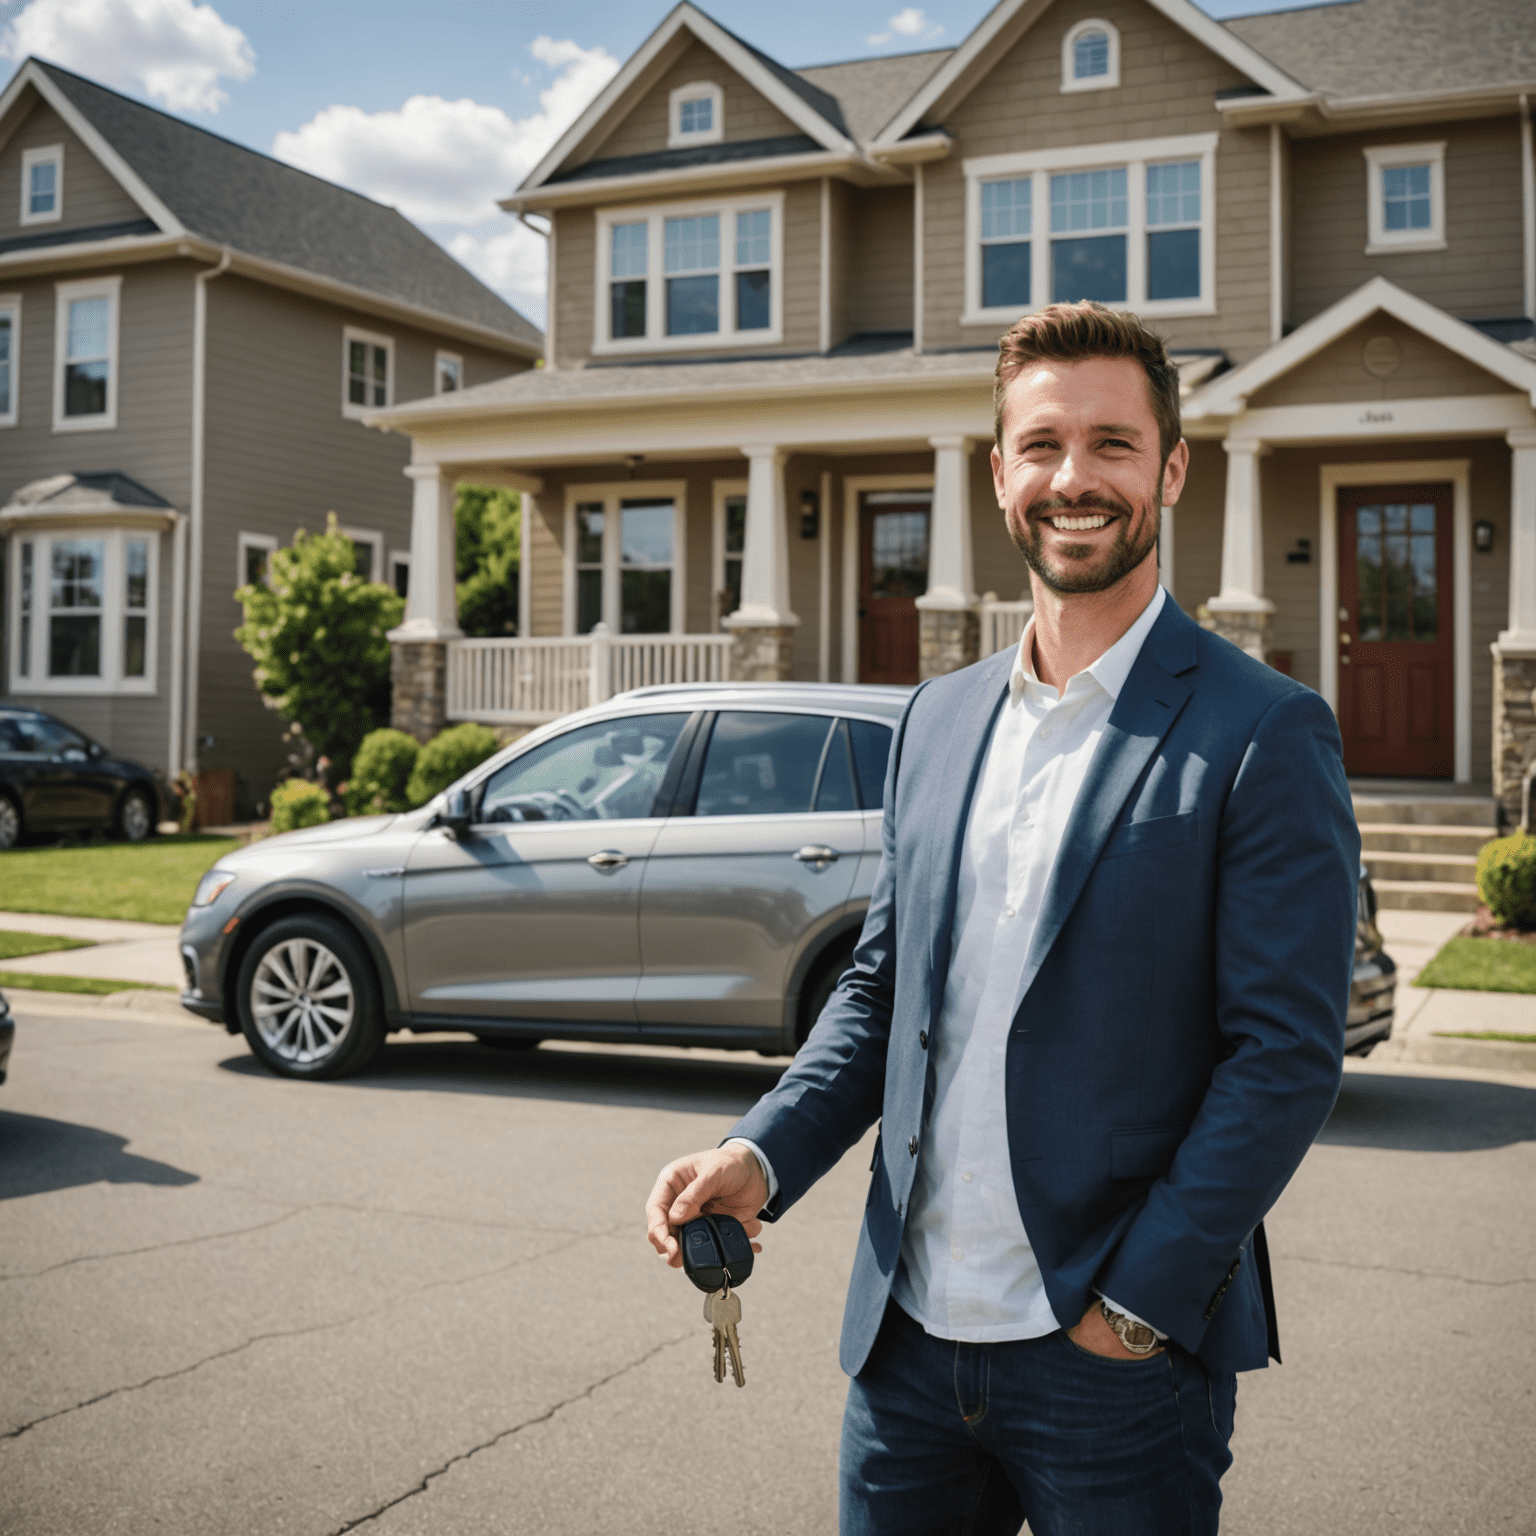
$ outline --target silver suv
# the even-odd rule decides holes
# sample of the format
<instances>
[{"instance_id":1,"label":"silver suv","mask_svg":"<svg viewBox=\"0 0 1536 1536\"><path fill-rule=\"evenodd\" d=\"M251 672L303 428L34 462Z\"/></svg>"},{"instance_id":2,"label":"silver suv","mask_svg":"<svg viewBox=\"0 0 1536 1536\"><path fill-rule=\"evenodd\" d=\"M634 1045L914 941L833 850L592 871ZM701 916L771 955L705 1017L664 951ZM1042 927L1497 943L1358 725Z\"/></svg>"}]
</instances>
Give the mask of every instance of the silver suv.
<instances>
[{"instance_id":1,"label":"silver suv","mask_svg":"<svg viewBox=\"0 0 1536 1536\"><path fill-rule=\"evenodd\" d=\"M221 859L202 880L181 930L187 1009L245 1035L255 1055L273 1071L294 1077L333 1078L363 1068L390 1031L471 1031L488 1045L525 1049L546 1038L794 1051L850 960L879 864L882 791L893 729L909 689L791 684L643 688L566 717L516 742L415 813L352 819L264 840Z\"/></svg>"}]
</instances>

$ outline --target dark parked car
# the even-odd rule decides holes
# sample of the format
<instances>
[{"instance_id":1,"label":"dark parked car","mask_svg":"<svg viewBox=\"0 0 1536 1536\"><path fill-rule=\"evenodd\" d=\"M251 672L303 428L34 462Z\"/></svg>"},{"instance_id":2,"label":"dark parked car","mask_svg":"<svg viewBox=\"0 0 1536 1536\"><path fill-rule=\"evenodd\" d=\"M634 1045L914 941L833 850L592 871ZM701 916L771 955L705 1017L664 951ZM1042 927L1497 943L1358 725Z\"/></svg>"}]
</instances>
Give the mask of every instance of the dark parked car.
<instances>
[{"instance_id":1,"label":"dark parked car","mask_svg":"<svg viewBox=\"0 0 1536 1536\"><path fill-rule=\"evenodd\" d=\"M170 812L169 794L154 770L119 756L52 715L0 699L0 850L14 846L22 837L100 830L137 842L151 835Z\"/></svg>"},{"instance_id":2,"label":"dark parked car","mask_svg":"<svg viewBox=\"0 0 1536 1536\"><path fill-rule=\"evenodd\" d=\"M7 1066L12 1046L15 1029L14 1020L11 1015L8 1003L3 994L0 994L0 1085L6 1081Z\"/></svg>"},{"instance_id":3,"label":"dark parked car","mask_svg":"<svg viewBox=\"0 0 1536 1536\"><path fill-rule=\"evenodd\" d=\"M1389 1037L1393 1025L1396 972L1396 964L1385 951L1376 921L1377 898L1363 862L1359 874L1355 959L1345 1036L1346 1052L1364 1056L1377 1044Z\"/></svg>"},{"instance_id":4,"label":"dark parked car","mask_svg":"<svg viewBox=\"0 0 1536 1536\"><path fill-rule=\"evenodd\" d=\"M202 880L181 930L188 1010L244 1033L256 1057L278 1074L336 1077L365 1065L387 1031L468 1030L490 1046L527 1047L547 1038L793 1051L804 1038L848 962L869 901L880 856L881 796L892 731L908 690L799 684L721 685L645 688L564 718L509 746L417 812L344 821L264 840L222 858ZM1372 1000L1348 1043L1359 1050L1390 1029L1392 973L1377 940L1356 961Z\"/></svg>"}]
</instances>

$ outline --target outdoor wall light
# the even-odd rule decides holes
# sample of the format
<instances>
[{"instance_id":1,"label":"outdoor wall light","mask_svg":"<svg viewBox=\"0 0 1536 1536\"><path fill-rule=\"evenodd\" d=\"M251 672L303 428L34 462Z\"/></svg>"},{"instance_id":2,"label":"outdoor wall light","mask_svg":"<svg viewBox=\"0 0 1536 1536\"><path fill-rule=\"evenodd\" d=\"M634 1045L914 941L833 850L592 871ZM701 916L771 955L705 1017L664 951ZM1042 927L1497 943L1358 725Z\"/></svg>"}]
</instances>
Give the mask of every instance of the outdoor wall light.
<instances>
[{"instance_id":1,"label":"outdoor wall light","mask_svg":"<svg viewBox=\"0 0 1536 1536\"><path fill-rule=\"evenodd\" d=\"M800 533L801 539L814 540L819 536L819 493L813 490L805 489L800 492L801 508Z\"/></svg>"},{"instance_id":2,"label":"outdoor wall light","mask_svg":"<svg viewBox=\"0 0 1536 1536\"><path fill-rule=\"evenodd\" d=\"M1479 520L1474 524L1473 533L1473 541L1474 549L1480 553L1489 553L1493 550L1494 542L1494 526L1491 521Z\"/></svg>"}]
</instances>

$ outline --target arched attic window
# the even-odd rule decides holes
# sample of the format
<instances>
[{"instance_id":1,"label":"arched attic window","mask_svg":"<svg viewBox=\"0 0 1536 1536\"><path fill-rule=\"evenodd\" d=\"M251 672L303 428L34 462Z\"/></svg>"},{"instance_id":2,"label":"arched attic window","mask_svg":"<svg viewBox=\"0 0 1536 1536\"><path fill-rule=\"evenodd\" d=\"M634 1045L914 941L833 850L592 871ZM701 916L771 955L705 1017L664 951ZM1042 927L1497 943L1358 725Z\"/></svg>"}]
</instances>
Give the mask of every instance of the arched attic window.
<instances>
[{"instance_id":1,"label":"arched attic window","mask_svg":"<svg viewBox=\"0 0 1536 1536\"><path fill-rule=\"evenodd\" d=\"M1119 36L1117 28L1105 19L1090 19L1078 23L1065 34L1062 45L1062 92L1116 88L1119 84Z\"/></svg>"}]
</instances>

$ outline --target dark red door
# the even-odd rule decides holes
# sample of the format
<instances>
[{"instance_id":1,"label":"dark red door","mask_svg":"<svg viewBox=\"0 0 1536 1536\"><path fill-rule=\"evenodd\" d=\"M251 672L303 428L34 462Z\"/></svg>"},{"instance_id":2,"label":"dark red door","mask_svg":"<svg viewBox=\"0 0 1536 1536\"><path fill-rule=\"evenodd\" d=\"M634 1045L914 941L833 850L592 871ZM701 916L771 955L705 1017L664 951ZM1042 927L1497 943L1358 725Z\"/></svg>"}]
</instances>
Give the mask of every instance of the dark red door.
<instances>
[{"instance_id":1,"label":"dark red door","mask_svg":"<svg viewBox=\"0 0 1536 1536\"><path fill-rule=\"evenodd\" d=\"M861 515L860 682L875 684L914 684L919 681L919 618L914 600L927 590L930 502L926 496L909 496L899 493L874 493L865 495Z\"/></svg>"},{"instance_id":2,"label":"dark red door","mask_svg":"<svg viewBox=\"0 0 1536 1536\"><path fill-rule=\"evenodd\" d=\"M1452 588L1452 487L1432 484L1349 488L1339 493L1340 581L1339 638L1340 720L1347 771L1355 775L1448 778L1454 775Z\"/></svg>"}]
</instances>

